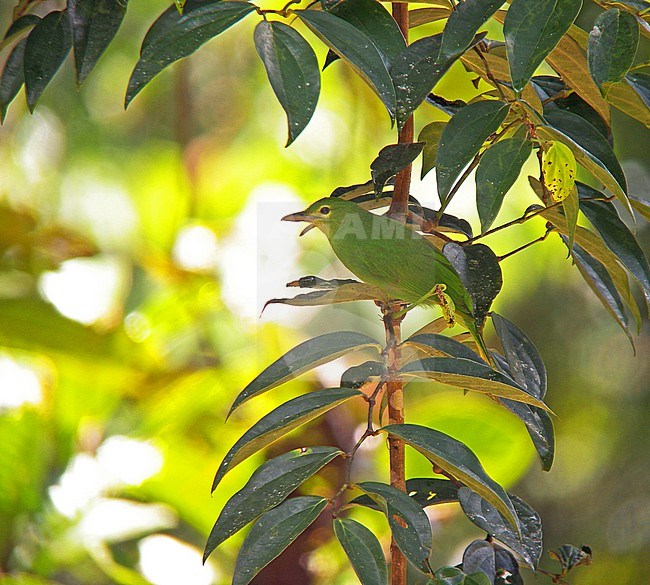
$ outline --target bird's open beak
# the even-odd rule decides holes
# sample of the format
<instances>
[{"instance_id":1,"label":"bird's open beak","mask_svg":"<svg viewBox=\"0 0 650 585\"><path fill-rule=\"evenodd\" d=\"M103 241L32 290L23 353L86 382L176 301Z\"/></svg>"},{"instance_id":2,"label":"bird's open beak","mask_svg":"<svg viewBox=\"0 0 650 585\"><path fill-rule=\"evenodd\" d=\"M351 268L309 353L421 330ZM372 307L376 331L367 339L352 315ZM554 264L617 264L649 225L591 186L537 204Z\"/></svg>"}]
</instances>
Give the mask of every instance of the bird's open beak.
<instances>
[{"instance_id":1,"label":"bird's open beak","mask_svg":"<svg viewBox=\"0 0 650 585\"><path fill-rule=\"evenodd\" d=\"M303 212L299 212L284 216L281 220L283 221L302 222L311 222L300 232L299 236L302 236L316 226L312 222L316 219L314 216L308 215Z\"/></svg>"}]
</instances>

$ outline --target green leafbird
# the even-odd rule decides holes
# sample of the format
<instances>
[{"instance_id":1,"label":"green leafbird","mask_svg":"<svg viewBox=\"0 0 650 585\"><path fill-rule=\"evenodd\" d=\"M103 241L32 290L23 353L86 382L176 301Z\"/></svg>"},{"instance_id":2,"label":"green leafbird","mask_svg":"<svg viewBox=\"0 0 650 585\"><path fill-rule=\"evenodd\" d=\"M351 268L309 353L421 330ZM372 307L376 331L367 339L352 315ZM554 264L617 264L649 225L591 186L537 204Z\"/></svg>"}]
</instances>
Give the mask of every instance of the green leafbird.
<instances>
[{"instance_id":1,"label":"green leafbird","mask_svg":"<svg viewBox=\"0 0 650 585\"><path fill-rule=\"evenodd\" d=\"M310 205L306 210L283 217L283 221L305 221L318 228L325 234L339 260L353 273L364 282L379 287L394 299L404 301L411 306L423 305L427 306L440 305L451 327L455 316L464 324L473 336L485 359L489 355L473 314L471 298L453 267L444 255L417 232L403 223L368 212L352 202L335 198L323 198Z\"/></svg>"}]
</instances>

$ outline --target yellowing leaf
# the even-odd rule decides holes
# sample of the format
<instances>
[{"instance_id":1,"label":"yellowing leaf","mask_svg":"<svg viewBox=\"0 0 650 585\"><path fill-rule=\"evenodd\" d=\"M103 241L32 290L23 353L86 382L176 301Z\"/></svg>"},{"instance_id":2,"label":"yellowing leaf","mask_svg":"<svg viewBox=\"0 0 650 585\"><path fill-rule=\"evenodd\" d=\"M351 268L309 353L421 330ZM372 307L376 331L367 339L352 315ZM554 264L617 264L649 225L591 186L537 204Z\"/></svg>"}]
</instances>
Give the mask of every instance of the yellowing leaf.
<instances>
[{"instance_id":1,"label":"yellowing leaf","mask_svg":"<svg viewBox=\"0 0 650 585\"><path fill-rule=\"evenodd\" d=\"M545 149L543 159L543 173L544 183L553 200L557 202L562 201L568 197L573 191L575 185L576 165L575 157L569 147L562 143L557 141L553 141L548 148Z\"/></svg>"}]
</instances>

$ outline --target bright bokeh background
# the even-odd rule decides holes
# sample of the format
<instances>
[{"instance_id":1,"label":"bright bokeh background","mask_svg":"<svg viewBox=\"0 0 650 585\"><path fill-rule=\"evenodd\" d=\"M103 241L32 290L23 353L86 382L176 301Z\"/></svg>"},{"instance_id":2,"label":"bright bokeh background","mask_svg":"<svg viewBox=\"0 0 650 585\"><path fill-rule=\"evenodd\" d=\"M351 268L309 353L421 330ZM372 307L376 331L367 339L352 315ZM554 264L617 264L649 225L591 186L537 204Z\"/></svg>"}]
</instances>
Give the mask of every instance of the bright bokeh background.
<instances>
[{"instance_id":1,"label":"bright bokeh background","mask_svg":"<svg viewBox=\"0 0 650 585\"><path fill-rule=\"evenodd\" d=\"M365 182L378 149L396 140L379 100L341 62L324 73L324 88L316 115L303 135L287 150L284 116L266 81L251 39L254 17L205 46L198 55L167 70L123 112L123 95L145 31L167 1L133 1L120 33L84 86L76 92L70 59L30 116L20 94L0 131L0 571L33 575L21 581L0 576L1 583L204 585L229 583L242 533L225 542L202 567L201 550L221 507L265 458L305 444L352 445L363 423L363 403L337 410L234 468L211 498L208 491L218 462L246 428L282 401L321 384L336 385L348 363L336 362L247 404L227 425L223 420L234 397L260 369L308 336L346 328L382 337L375 307L362 305L320 309L271 306L260 316L265 300L288 295L284 284L302 275L347 276L317 231L298 241L296 225L279 223L279 218L342 185ZM595 565L572 575L574 585L649 582L650 500L648 493L648 336L636 339L637 355L571 266L559 240L552 239L504 262L505 289L496 301L496 310L515 322L534 340L547 362L550 384L548 401L557 415L557 459L551 473L541 473L523 425L487 400L448 389L414 384L407 393L407 416L465 441L479 455L489 473L536 508L543 516L547 547L587 543L594 549ZM255 582L280 585L355 583L354 577L324 518ZM649 196L648 132L630 118L614 114L615 135L633 194ZM456 564L466 543L483 536L450 505L429 509L434 529L434 565ZM384 442L369 440L360 453L356 478L387 480ZM541 219L500 234L489 242L500 255L544 233ZM470 99L476 91L459 65L437 89L451 99ZM518 216L535 199L522 176L499 217L504 221ZM341 468L333 465L302 489L304 493L331 494L341 481ZM469 184L449 210L477 224L473 192ZM432 176L412 188L423 203L437 204ZM375 512L355 512L388 543L385 524ZM404 324L407 334L435 315L413 311ZM410 475L429 474L430 467L414 452L408 462ZM446 115L424 105L415 129ZM0 7L0 22L7 22L12 2ZM647 244L649 231L640 223L637 235Z\"/></svg>"}]
</instances>

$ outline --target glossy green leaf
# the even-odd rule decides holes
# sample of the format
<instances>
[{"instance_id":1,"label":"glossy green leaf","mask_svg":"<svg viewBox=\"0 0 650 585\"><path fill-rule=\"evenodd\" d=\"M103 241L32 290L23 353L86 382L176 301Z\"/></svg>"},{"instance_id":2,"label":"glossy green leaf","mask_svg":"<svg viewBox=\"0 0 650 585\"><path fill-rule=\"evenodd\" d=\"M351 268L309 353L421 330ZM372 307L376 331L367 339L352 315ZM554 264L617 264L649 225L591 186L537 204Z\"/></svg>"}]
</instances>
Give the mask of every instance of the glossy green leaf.
<instances>
[{"instance_id":1,"label":"glossy green leaf","mask_svg":"<svg viewBox=\"0 0 650 585\"><path fill-rule=\"evenodd\" d=\"M314 496L303 496L287 500L282 504L266 513L254 524L243 543L238 555L233 576L232 585L248 585L259 572L263 568L279 555L307 528L313 523L329 502L326 498Z\"/></svg>"},{"instance_id":2,"label":"glossy green leaf","mask_svg":"<svg viewBox=\"0 0 650 585\"><path fill-rule=\"evenodd\" d=\"M437 34L419 39L404 49L394 62L390 72L395 88L398 127L402 128L405 123L414 111L419 106L458 57L460 53L447 57L435 57L439 55L442 39L442 34ZM472 43L476 44L481 38L475 37Z\"/></svg>"},{"instance_id":3,"label":"glossy green leaf","mask_svg":"<svg viewBox=\"0 0 650 585\"><path fill-rule=\"evenodd\" d=\"M626 313L624 303L609 273L602 263L595 259L582 248L579 245L575 244L572 251L572 257L583 278L607 310L621 327L634 347L633 339L629 331L629 321Z\"/></svg>"},{"instance_id":4,"label":"glossy green leaf","mask_svg":"<svg viewBox=\"0 0 650 585\"><path fill-rule=\"evenodd\" d=\"M377 156L370 165L374 188L375 195L378 197L382 194L384 186L388 180L411 163L423 151L424 143L418 142L416 143L404 143L387 145L380 150Z\"/></svg>"},{"instance_id":5,"label":"glossy green leaf","mask_svg":"<svg viewBox=\"0 0 650 585\"><path fill-rule=\"evenodd\" d=\"M582 0L513 0L505 18L504 27L507 54L514 90L521 92L544 59L554 48L576 18L582 6Z\"/></svg>"},{"instance_id":6,"label":"glossy green leaf","mask_svg":"<svg viewBox=\"0 0 650 585\"><path fill-rule=\"evenodd\" d=\"M600 14L589 34L587 49L588 49L588 63L591 76L603 94L607 94L609 84L621 81L632 65L635 57L639 40L639 29L635 17L628 12L613 8Z\"/></svg>"},{"instance_id":7,"label":"glossy green leaf","mask_svg":"<svg viewBox=\"0 0 650 585\"><path fill-rule=\"evenodd\" d=\"M227 472L249 456L279 439L300 426L314 419L345 401L363 394L357 390L345 388L329 388L299 396L281 405L255 423L230 449L220 464L215 476L212 486L212 492Z\"/></svg>"},{"instance_id":8,"label":"glossy green leaf","mask_svg":"<svg viewBox=\"0 0 650 585\"><path fill-rule=\"evenodd\" d=\"M39 16L32 14L25 14L13 22L12 22L6 32L4 37L0 43L0 51L7 47L10 44L20 37L25 35L42 20Z\"/></svg>"},{"instance_id":9,"label":"glossy green leaf","mask_svg":"<svg viewBox=\"0 0 650 585\"><path fill-rule=\"evenodd\" d=\"M448 115L451 116L455 115L458 111L467 105L467 102L459 99L453 100L449 100L441 96L430 92L426 98L426 103L431 104Z\"/></svg>"},{"instance_id":10,"label":"glossy green leaf","mask_svg":"<svg viewBox=\"0 0 650 585\"><path fill-rule=\"evenodd\" d=\"M9 105L20 91L24 83L24 56L27 39L21 39L12 50L6 61L0 77L0 123L4 122L7 110Z\"/></svg>"},{"instance_id":11,"label":"glossy green leaf","mask_svg":"<svg viewBox=\"0 0 650 585\"><path fill-rule=\"evenodd\" d=\"M469 47L478 30L503 3L503 0L465 0L456 6L455 10L451 12L443 33L440 56L446 58L459 55Z\"/></svg>"},{"instance_id":12,"label":"glossy green leaf","mask_svg":"<svg viewBox=\"0 0 650 585\"><path fill-rule=\"evenodd\" d=\"M475 540L468 545L463 554L462 563L462 570L466 573L471 573L480 572L487 576L492 584L496 576L496 558L495 550L492 544L484 540Z\"/></svg>"},{"instance_id":13,"label":"glossy green leaf","mask_svg":"<svg viewBox=\"0 0 650 585\"><path fill-rule=\"evenodd\" d=\"M525 502L513 494L508 494L515 509L521 529L521 535L517 534L499 511L477 493L466 487L461 487L458 493L460 504L466 516L477 526L505 544L522 556L529 565L536 569L543 551L541 519L537 513Z\"/></svg>"},{"instance_id":14,"label":"glossy green leaf","mask_svg":"<svg viewBox=\"0 0 650 585\"><path fill-rule=\"evenodd\" d=\"M372 347L380 350L381 346L373 339L366 335L350 331L339 331L318 336L300 344L270 365L245 387L235 400L230 410L229 415L245 402L251 398L278 386L318 366L333 360L353 350Z\"/></svg>"},{"instance_id":15,"label":"glossy green leaf","mask_svg":"<svg viewBox=\"0 0 650 585\"><path fill-rule=\"evenodd\" d=\"M469 575L465 574L461 569L454 567L444 567L435 572L435 579L426 585L492 585L492 583L488 576L480 572Z\"/></svg>"},{"instance_id":16,"label":"glossy green leaf","mask_svg":"<svg viewBox=\"0 0 650 585\"><path fill-rule=\"evenodd\" d=\"M125 108L133 99L155 76L172 63L193 53L209 40L220 34L255 10L255 6L250 2L211 0L188 0L181 16L174 5L170 6L153 24L144 38L139 59L130 77L125 100Z\"/></svg>"},{"instance_id":17,"label":"glossy green leaf","mask_svg":"<svg viewBox=\"0 0 650 585\"><path fill-rule=\"evenodd\" d=\"M447 201L453 186L456 180L464 169L478 152L487 138L498 129L508 113L509 107L506 103L499 101L489 101L485 100L469 104L454 115L443 130L439 143L436 161L436 173L438 193L443 204Z\"/></svg>"},{"instance_id":18,"label":"glossy green leaf","mask_svg":"<svg viewBox=\"0 0 650 585\"><path fill-rule=\"evenodd\" d=\"M382 54L370 38L363 32L345 20L327 12L312 10L296 10L295 14L332 50L348 63L359 76L373 89L384 104L393 119L395 115L395 91L392 80Z\"/></svg>"},{"instance_id":19,"label":"glossy green leaf","mask_svg":"<svg viewBox=\"0 0 650 585\"><path fill-rule=\"evenodd\" d=\"M428 124L422 128L418 137L418 142L424 142L422 167L421 172L421 179L436 165L436 160L439 141L447 122L436 121Z\"/></svg>"},{"instance_id":20,"label":"glossy green leaf","mask_svg":"<svg viewBox=\"0 0 650 585\"><path fill-rule=\"evenodd\" d=\"M27 101L30 111L33 111L43 92L67 56L72 46L72 36L70 22L66 11L51 11L33 29L28 36L24 54L24 72Z\"/></svg>"},{"instance_id":21,"label":"glossy green leaf","mask_svg":"<svg viewBox=\"0 0 650 585\"><path fill-rule=\"evenodd\" d=\"M344 388L360 388L372 379L378 380L384 373L385 367L382 362L374 361L367 361L359 365L348 368L341 376L340 386Z\"/></svg>"},{"instance_id":22,"label":"glossy green leaf","mask_svg":"<svg viewBox=\"0 0 650 585\"><path fill-rule=\"evenodd\" d=\"M643 250L630 230L620 218L613 204L605 201L590 201L580 198L580 208L584 214L608 247L638 282L642 289L647 302L650 303L650 266ZM580 182L578 189L581 195L592 197L603 196L598 191Z\"/></svg>"},{"instance_id":23,"label":"glossy green leaf","mask_svg":"<svg viewBox=\"0 0 650 585\"><path fill-rule=\"evenodd\" d=\"M502 273L498 259L492 250L484 244L475 244L467 246L462 246L456 243L450 242L443 247L443 253L450 262L459 276L463 285L468 292L472 301L474 315L477 326L481 327L494 300L500 291L503 283Z\"/></svg>"},{"instance_id":24,"label":"glossy green leaf","mask_svg":"<svg viewBox=\"0 0 650 585\"><path fill-rule=\"evenodd\" d=\"M373 533L363 525L351 519L337 518L333 522L334 531L362 585L388 585L388 568L381 545Z\"/></svg>"},{"instance_id":25,"label":"glossy green leaf","mask_svg":"<svg viewBox=\"0 0 650 585\"><path fill-rule=\"evenodd\" d=\"M387 517L393 537L399 548L410 562L421 571L429 573L428 559L431 552L432 534L429 520L422 508L405 493L390 485L377 482L364 482L356 485L378 504Z\"/></svg>"},{"instance_id":26,"label":"glossy green leaf","mask_svg":"<svg viewBox=\"0 0 650 585\"><path fill-rule=\"evenodd\" d=\"M468 346L453 339L447 336L438 334L429 334L425 333L412 336L402 344L402 346L415 345L422 348L423 352L433 357L453 357L471 360L485 365L484 360L475 352L471 350Z\"/></svg>"},{"instance_id":27,"label":"glossy green leaf","mask_svg":"<svg viewBox=\"0 0 650 585\"><path fill-rule=\"evenodd\" d=\"M308 447L310 448L297 449L273 458L266 462L255 471L245 486L228 500L211 531L205 549L204 560L223 542L257 517L284 501L294 490L335 458L344 454L339 449L332 447Z\"/></svg>"},{"instance_id":28,"label":"glossy green leaf","mask_svg":"<svg viewBox=\"0 0 650 585\"><path fill-rule=\"evenodd\" d=\"M98 60L115 36L123 20L127 7L128 0L68 0L67 7L72 27L76 71L78 85L83 82L95 66Z\"/></svg>"},{"instance_id":29,"label":"glossy green leaf","mask_svg":"<svg viewBox=\"0 0 650 585\"><path fill-rule=\"evenodd\" d=\"M406 491L407 495L424 508L428 506L458 501L458 487L454 483L446 479L430 478L414 478L406 480ZM352 500L350 504L362 505L375 510L381 510L376 502L366 495L362 495Z\"/></svg>"},{"instance_id":30,"label":"glossy green leaf","mask_svg":"<svg viewBox=\"0 0 650 585\"><path fill-rule=\"evenodd\" d=\"M296 30L281 22L270 22L262 20L256 27L254 37L256 49L263 62L272 88L288 118L288 137L287 146L292 143L308 124L315 110L320 92L320 73L316 56L312 48Z\"/></svg>"},{"instance_id":31,"label":"glossy green leaf","mask_svg":"<svg viewBox=\"0 0 650 585\"><path fill-rule=\"evenodd\" d=\"M514 381L486 365L469 359L433 357L411 362L403 366L399 372L405 376L412 376L430 379L453 386L513 400L533 405L548 411L548 407L537 398L517 386Z\"/></svg>"},{"instance_id":32,"label":"glossy green leaf","mask_svg":"<svg viewBox=\"0 0 650 585\"><path fill-rule=\"evenodd\" d=\"M338 17L346 21L362 32L371 40L382 56L387 68L389 70L394 60L406 46L404 38L395 20L384 6L375 0L343 0L335 3L328 11Z\"/></svg>"},{"instance_id":33,"label":"glossy green leaf","mask_svg":"<svg viewBox=\"0 0 650 585\"><path fill-rule=\"evenodd\" d=\"M498 509L508 520L511 525L519 530L516 513L511 501L503 488L488 476L474 453L465 445L459 441L443 433L427 427L410 424L396 424L384 427L380 430L402 439L409 445L417 450L433 463L452 475L459 481L479 494Z\"/></svg>"},{"instance_id":34,"label":"glossy green leaf","mask_svg":"<svg viewBox=\"0 0 650 585\"><path fill-rule=\"evenodd\" d=\"M515 136L500 141L488 148L482 157L476 172L476 188L477 208L481 224L481 229L483 233L492 225L500 210L504 197L513 185L520 173L523 165L532 152L532 145L530 141L521 136Z\"/></svg>"}]
</instances>

